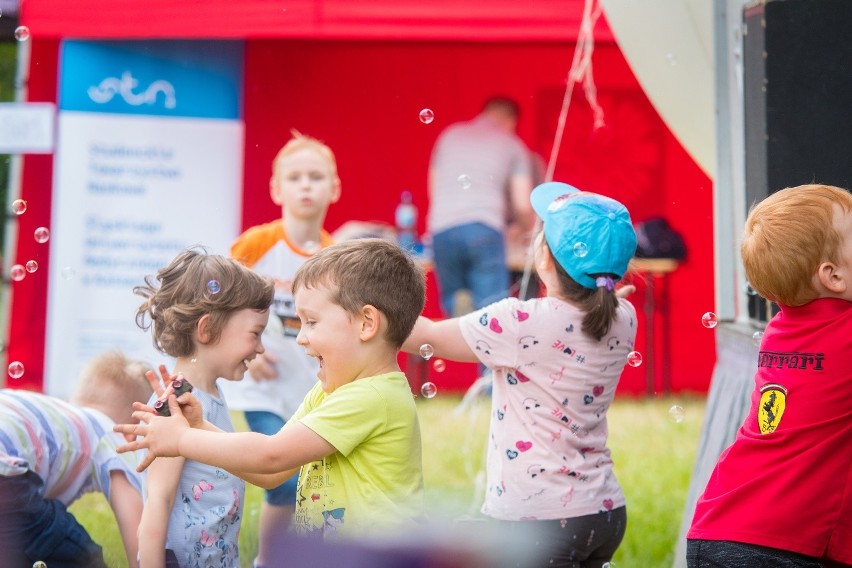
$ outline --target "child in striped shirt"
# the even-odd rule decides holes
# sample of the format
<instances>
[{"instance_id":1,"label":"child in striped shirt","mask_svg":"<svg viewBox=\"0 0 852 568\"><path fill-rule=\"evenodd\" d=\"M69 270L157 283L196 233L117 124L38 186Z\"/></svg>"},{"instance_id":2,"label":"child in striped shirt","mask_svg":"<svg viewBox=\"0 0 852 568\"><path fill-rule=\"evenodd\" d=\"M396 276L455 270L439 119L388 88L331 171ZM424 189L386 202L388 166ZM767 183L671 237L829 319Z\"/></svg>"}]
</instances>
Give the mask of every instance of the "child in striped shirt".
<instances>
[{"instance_id":1,"label":"child in striped shirt","mask_svg":"<svg viewBox=\"0 0 852 568\"><path fill-rule=\"evenodd\" d=\"M142 362L131 360L118 351L110 351L97 356L84 368L70 402L35 392L9 389L0 389L0 548L3 552L3 565L15 568L31 566L40 560L51 567L105 567L102 551L66 507L87 492L102 492L108 500L116 518L130 567L137 566L137 532L142 510L142 477L136 471L135 454L117 454L115 448L125 441L112 431L113 423L125 423L131 417L133 401L147 401L151 391L144 374L151 369Z\"/></svg>"}]
</instances>

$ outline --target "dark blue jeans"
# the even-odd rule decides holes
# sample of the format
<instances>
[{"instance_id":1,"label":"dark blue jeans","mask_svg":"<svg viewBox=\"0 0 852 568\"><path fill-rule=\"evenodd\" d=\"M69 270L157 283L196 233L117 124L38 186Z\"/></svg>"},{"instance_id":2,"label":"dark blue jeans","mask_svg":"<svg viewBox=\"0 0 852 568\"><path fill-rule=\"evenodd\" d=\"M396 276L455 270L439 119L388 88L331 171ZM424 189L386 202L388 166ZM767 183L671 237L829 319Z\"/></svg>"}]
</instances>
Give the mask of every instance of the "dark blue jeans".
<instances>
[{"instance_id":1,"label":"dark blue jeans","mask_svg":"<svg viewBox=\"0 0 852 568\"><path fill-rule=\"evenodd\" d=\"M44 499L43 481L34 472L29 471L22 475L7 477L0 476L0 565L11 568L31 568L36 561L44 561L49 568L106 568L100 546L94 542L86 531L57 499Z\"/></svg>"},{"instance_id":2,"label":"dark blue jeans","mask_svg":"<svg viewBox=\"0 0 852 568\"><path fill-rule=\"evenodd\" d=\"M442 308L446 316L452 317L454 296L460 290L470 290L474 308L478 309L508 296L509 286L509 272L506 265L504 237L502 233L481 223L472 223L451 228L433 235L432 242L435 268L437 276Z\"/></svg>"},{"instance_id":3,"label":"dark blue jeans","mask_svg":"<svg viewBox=\"0 0 852 568\"><path fill-rule=\"evenodd\" d=\"M743 543L728 541L692 540L687 541L687 568L824 568L826 565L816 558L778 549Z\"/></svg>"}]
</instances>

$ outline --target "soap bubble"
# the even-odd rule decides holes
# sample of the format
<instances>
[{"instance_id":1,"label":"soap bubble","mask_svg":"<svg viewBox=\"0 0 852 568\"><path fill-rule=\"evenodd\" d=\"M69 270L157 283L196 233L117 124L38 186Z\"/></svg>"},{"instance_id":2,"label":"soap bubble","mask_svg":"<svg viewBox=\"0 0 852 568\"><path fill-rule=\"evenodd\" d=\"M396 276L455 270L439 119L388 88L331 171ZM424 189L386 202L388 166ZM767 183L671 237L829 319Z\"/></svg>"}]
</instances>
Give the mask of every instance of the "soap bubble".
<instances>
[{"instance_id":1,"label":"soap bubble","mask_svg":"<svg viewBox=\"0 0 852 568\"><path fill-rule=\"evenodd\" d=\"M627 363L633 367L637 367L641 365L643 361L642 355L637 351L631 351L628 355L627 359Z\"/></svg>"},{"instance_id":2,"label":"soap bubble","mask_svg":"<svg viewBox=\"0 0 852 568\"><path fill-rule=\"evenodd\" d=\"M46 243L49 239L50 235L49 229L45 227L38 227L34 232L34 238L37 243L42 244Z\"/></svg>"},{"instance_id":3,"label":"soap bubble","mask_svg":"<svg viewBox=\"0 0 852 568\"><path fill-rule=\"evenodd\" d=\"M26 275L26 270L23 265L17 264L11 266L9 271L9 275L12 281L18 282L24 279Z\"/></svg>"},{"instance_id":4,"label":"soap bubble","mask_svg":"<svg viewBox=\"0 0 852 568\"><path fill-rule=\"evenodd\" d=\"M761 343L763 336L764 335L762 331L755 331L752 336L752 341L755 346L759 347Z\"/></svg>"},{"instance_id":5,"label":"soap bubble","mask_svg":"<svg viewBox=\"0 0 852 568\"><path fill-rule=\"evenodd\" d=\"M461 188L465 190L469 189L472 185L472 181L469 175L465 174L462 174L458 176L457 180Z\"/></svg>"},{"instance_id":6,"label":"soap bubble","mask_svg":"<svg viewBox=\"0 0 852 568\"><path fill-rule=\"evenodd\" d=\"M219 281L215 279L211 279L213 280L208 281L206 286L208 290L211 294L218 294L221 290L221 286Z\"/></svg>"},{"instance_id":7,"label":"soap bubble","mask_svg":"<svg viewBox=\"0 0 852 568\"><path fill-rule=\"evenodd\" d=\"M716 314L712 312L706 312L702 317L701 322L702 320L702 325L706 328L711 329L716 327L718 323L718 319Z\"/></svg>"},{"instance_id":8,"label":"soap bubble","mask_svg":"<svg viewBox=\"0 0 852 568\"><path fill-rule=\"evenodd\" d=\"M424 344L420 346L419 353L425 360L429 360L433 356L434 352L433 347L429 344Z\"/></svg>"},{"instance_id":9,"label":"soap bubble","mask_svg":"<svg viewBox=\"0 0 852 568\"><path fill-rule=\"evenodd\" d=\"M421 387L421 393L424 398L432 399L437 393L437 388L435 384L431 382L424 382Z\"/></svg>"},{"instance_id":10,"label":"soap bubble","mask_svg":"<svg viewBox=\"0 0 852 568\"><path fill-rule=\"evenodd\" d=\"M745 291L748 296L755 296L757 295L757 291L753 288L752 287L749 282L746 282L745 287Z\"/></svg>"},{"instance_id":11,"label":"soap bubble","mask_svg":"<svg viewBox=\"0 0 852 568\"><path fill-rule=\"evenodd\" d=\"M73 279L76 275L76 271L71 266L65 266L61 271L61 275L64 280L69 280Z\"/></svg>"},{"instance_id":12,"label":"soap bubble","mask_svg":"<svg viewBox=\"0 0 852 568\"><path fill-rule=\"evenodd\" d=\"M434 119L434 113L430 108L425 108L420 111L419 116L421 122L425 124L430 124Z\"/></svg>"},{"instance_id":13,"label":"soap bubble","mask_svg":"<svg viewBox=\"0 0 852 568\"><path fill-rule=\"evenodd\" d=\"M17 199L12 202L11 207L12 212L17 215L21 215L26 212L27 208L27 202L22 199Z\"/></svg>"},{"instance_id":14,"label":"soap bubble","mask_svg":"<svg viewBox=\"0 0 852 568\"><path fill-rule=\"evenodd\" d=\"M446 369L446 365L444 361L441 359L436 359L433 363L433 367L436 372L441 373Z\"/></svg>"},{"instance_id":15,"label":"soap bubble","mask_svg":"<svg viewBox=\"0 0 852 568\"><path fill-rule=\"evenodd\" d=\"M320 250L320 244L316 242L312 241L308 241L304 243L303 248L304 251L310 254L313 254Z\"/></svg>"},{"instance_id":16,"label":"soap bubble","mask_svg":"<svg viewBox=\"0 0 852 568\"><path fill-rule=\"evenodd\" d=\"M685 412L683 407L678 405L673 405L668 411L669 416L672 421L676 423L682 423L685 417Z\"/></svg>"},{"instance_id":17,"label":"soap bubble","mask_svg":"<svg viewBox=\"0 0 852 568\"><path fill-rule=\"evenodd\" d=\"M588 245L583 242L577 242L573 248L573 252L576 257L581 258L585 257L588 253Z\"/></svg>"},{"instance_id":18,"label":"soap bubble","mask_svg":"<svg viewBox=\"0 0 852 568\"><path fill-rule=\"evenodd\" d=\"M26 41L30 39L30 29L26 26L18 26L14 32L14 36L17 41L22 42Z\"/></svg>"},{"instance_id":19,"label":"soap bubble","mask_svg":"<svg viewBox=\"0 0 852 568\"><path fill-rule=\"evenodd\" d=\"M25 371L24 366L20 361L12 361L8 366L8 375L13 379L19 379L23 376Z\"/></svg>"},{"instance_id":20,"label":"soap bubble","mask_svg":"<svg viewBox=\"0 0 852 568\"><path fill-rule=\"evenodd\" d=\"M30 273L35 273L38 269L38 264L35 260L31 260L26 263L26 271Z\"/></svg>"},{"instance_id":21,"label":"soap bubble","mask_svg":"<svg viewBox=\"0 0 852 568\"><path fill-rule=\"evenodd\" d=\"M47 564L43 561L39 561L41 560L37 561L33 564L32 568L47 568Z\"/></svg>"}]
</instances>

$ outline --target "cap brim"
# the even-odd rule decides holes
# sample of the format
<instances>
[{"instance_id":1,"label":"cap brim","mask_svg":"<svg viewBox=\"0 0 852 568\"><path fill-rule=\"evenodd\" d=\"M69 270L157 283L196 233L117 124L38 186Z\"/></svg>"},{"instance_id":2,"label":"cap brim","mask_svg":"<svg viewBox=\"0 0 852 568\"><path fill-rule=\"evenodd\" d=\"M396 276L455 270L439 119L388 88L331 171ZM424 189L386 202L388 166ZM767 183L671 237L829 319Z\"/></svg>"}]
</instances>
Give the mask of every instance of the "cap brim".
<instances>
[{"instance_id":1,"label":"cap brim","mask_svg":"<svg viewBox=\"0 0 852 568\"><path fill-rule=\"evenodd\" d=\"M545 182L535 187L532 192L530 198L531 204L538 217L544 219L547 215L548 209L551 203L557 198L566 194L575 193L579 193L580 190L568 184L561 182Z\"/></svg>"}]
</instances>

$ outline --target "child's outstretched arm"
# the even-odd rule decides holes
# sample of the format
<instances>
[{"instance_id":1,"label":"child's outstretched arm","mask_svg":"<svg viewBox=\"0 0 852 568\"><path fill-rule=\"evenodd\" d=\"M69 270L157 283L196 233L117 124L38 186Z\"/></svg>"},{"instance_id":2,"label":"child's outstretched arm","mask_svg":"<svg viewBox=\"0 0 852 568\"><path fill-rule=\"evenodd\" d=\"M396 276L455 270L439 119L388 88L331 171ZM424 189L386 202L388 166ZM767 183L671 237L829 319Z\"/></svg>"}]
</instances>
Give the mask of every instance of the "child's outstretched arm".
<instances>
[{"instance_id":1,"label":"child's outstretched arm","mask_svg":"<svg viewBox=\"0 0 852 568\"><path fill-rule=\"evenodd\" d=\"M172 415L166 418L149 412L135 411L132 416L141 423L115 425L113 431L141 438L117 448L118 453L147 448L148 454L137 469L141 472L158 457L169 457L180 456L236 473L251 474L280 474L333 454L337 450L323 438L299 422L293 422L272 436L251 432L229 433L192 428L181 413L174 395L168 399Z\"/></svg>"},{"instance_id":2,"label":"child's outstretched arm","mask_svg":"<svg viewBox=\"0 0 852 568\"><path fill-rule=\"evenodd\" d=\"M408 353L419 354L421 346L425 344L431 345L434 356L461 362L480 362L475 353L468 345L461 333L458 317L435 321L419 316L411 333L402 346L402 350Z\"/></svg>"}]
</instances>

